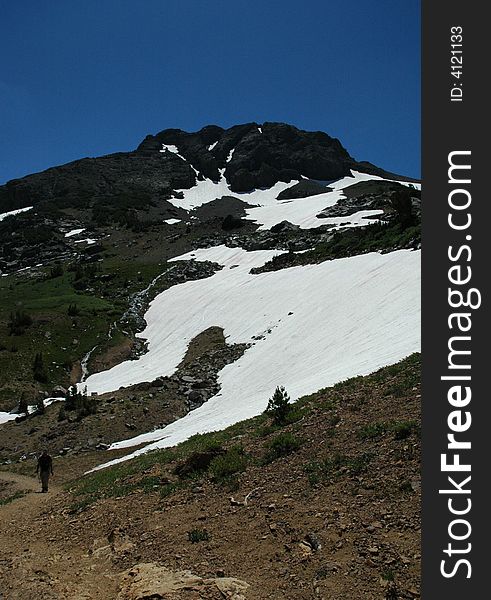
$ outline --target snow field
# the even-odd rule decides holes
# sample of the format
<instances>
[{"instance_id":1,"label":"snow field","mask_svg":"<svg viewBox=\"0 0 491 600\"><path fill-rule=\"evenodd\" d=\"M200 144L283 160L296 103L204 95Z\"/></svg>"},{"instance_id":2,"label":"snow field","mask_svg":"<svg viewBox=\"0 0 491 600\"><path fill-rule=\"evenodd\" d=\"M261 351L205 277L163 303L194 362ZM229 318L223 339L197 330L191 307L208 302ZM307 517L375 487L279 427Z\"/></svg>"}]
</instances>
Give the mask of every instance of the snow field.
<instances>
[{"instance_id":1,"label":"snow field","mask_svg":"<svg viewBox=\"0 0 491 600\"><path fill-rule=\"evenodd\" d=\"M274 251L251 252L221 246L192 252L177 259L215 260L225 267L210 278L177 285L159 295L152 303L146 315L148 326L142 334L149 341L149 352L136 361L125 362L107 371L90 376L85 383L89 391L105 392L172 373L182 359L191 340L210 326L223 326L228 343L248 343L252 344L240 359L224 368L219 375L221 391L201 407L165 428L114 444L112 448L124 448L145 443L151 444L136 452L141 453L153 448L172 446L195 434L218 430L261 413L277 385L284 385L293 400L355 375L367 374L385 365L394 363L420 348L420 252L403 250L383 255L375 253L254 275L249 274L250 267L262 265L274 255Z\"/></svg>"}]
</instances>

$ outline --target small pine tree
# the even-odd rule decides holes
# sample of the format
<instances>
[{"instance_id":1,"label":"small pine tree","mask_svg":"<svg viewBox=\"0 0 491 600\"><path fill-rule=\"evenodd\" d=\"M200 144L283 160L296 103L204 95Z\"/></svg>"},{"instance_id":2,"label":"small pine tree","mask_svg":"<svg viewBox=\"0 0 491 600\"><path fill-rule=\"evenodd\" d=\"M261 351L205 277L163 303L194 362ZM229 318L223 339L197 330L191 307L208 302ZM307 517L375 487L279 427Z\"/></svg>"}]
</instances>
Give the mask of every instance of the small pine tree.
<instances>
[{"instance_id":1,"label":"small pine tree","mask_svg":"<svg viewBox=\"0 0 491 600\"><path fill-rule=\"evenodd\" d=\"M36 403L37 411L40 414L44 414L45 412L45 406L43 397L40 395L38 398Z\"/></svg>"},{"instance_id":2,"label":"small pine tree","mask_svg":"<svg viewBox=\"0 0 491 600\"><path fill-rule=\"evenodd\" d=\"M31 326L33 322L32 317L28 314L22 311L17 310L17 311L10 314L9 323L8 321L9 335L12 336L18 336L23 335L26 329Z\"/></svg>"},{"instance_id":3,"label":"small pine tree","mask_svg":"<svg viewBox=\"0 0 491 600\"><path fill-rule=\"evenodd\" d=\"M74 317L74 316L78 316L80 313L80 311L77 305L78 304L70 304L67 311L68 315Z\"/></svg>"},{"instance_id":4,"label":"small pine tree","mask_svg":"<svg viewBox=\"0 0 491 600\"><path fill-rule=\"evenodd\" d=\"M286 423L287 417L291 409L290 398L288 394L283 386L278 386L275 391L271 399L269 399L266 413L272 416L274 423L278 425L282 425Z\"/></svg>"},{"instance_id":5,"label":"small pine tree","mask_svg":"<svg viewBox=\"0 0 491 600\"><path fill-rule=\"evenodd\" d=\"M65 410L70 411L77 411L77 419L80 420L89 415L97 413L97 397L88 397L86 388L80 393L74 386L68 390L65 403Z\"/></svg>"},{"instance_id":6,"label":"small pine tree","mask_svg":"<svg viewBox=\"0 0 491 600\"><path fill-rule=\"evenodd\" d=\"M48 378L47 373L45 369L43 357L42 353L36 353L33 364L33 375L35 380L44 383L48 383Z\"/></svg>"},{"instance_id":7,"label":"small pine tree","mask_svg":"<svg viewBox=\"0 0 491 600\"><path fill-rule=\"evenodd\" d=\"M23 414L27 415L28 413L28 404L26 392L22 392L19 402L18 410L19 414Z\"/></svg>"},{"instance_id":8,"label":"small pine tree","mask_svg":"<svg viewBox=\"0 0 491 600\"><path fill-rule=\"evenodd\" d=\"M405 228L411 226L414 222L414 218L412 205L411 192L406 189L398 190L392 195L392 206L395 211L397 222L401 224Z\"/></svg>"}]
</instances>

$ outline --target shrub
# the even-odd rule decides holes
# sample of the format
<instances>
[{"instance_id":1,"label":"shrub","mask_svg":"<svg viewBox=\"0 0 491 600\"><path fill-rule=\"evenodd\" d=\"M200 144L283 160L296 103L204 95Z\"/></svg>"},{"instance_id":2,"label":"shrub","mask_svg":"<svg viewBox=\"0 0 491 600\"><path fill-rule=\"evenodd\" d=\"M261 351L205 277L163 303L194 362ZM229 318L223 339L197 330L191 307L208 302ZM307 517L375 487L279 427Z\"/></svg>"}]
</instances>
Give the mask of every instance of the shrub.
<instances>
[{"instance_id":1,"label":"shrub","mask_svg":"<svg viewBox=\"0 0 491 600\"><path fill-rule=\"evenodd\" d=\"M206 472L209 468L212 462L224 454L223 448L217 444L211 444L210 447L206 448L201 451L191 453L182 464L180 464L174 469L174 473L182 479L199 475Z\"/></svg>"},{"instance_id":2,"label":"shrub","mask_svg":"<svg viewBox=\"0 0 491 600\"><path fill-rule=\"evenodd\" d=\"M215 457L211 462L209 466L209 471L215 480L223 480L228 478L235 474L243 472L247 467L248 461L248 457L243 448L239 446L230 448L224 455Z\"/></svg>"},{"instance_id":3,"label":"shrub","mask_svg":"<svg viewBox=\"0 0 491 600\"><path fill-rule=\"evenodd\" d=\"M389 425L384 422L379 422L377 423L372 423L367 425L363 427L359 430L358 434L361 439L373 439L378 437L384 434L388 429Z\"/></svg>"},{"instance_id":4,"label":"shrub","mask_svg":"<svg viewBox=\"0 0 491 600\"><path fill-rule=\"evenodd\" d=\"M405 439L411 435L417 428L417 424L413 421L403 421L401 422L397 422L393 423L392 428L396 440L401 440Z\"/></svg>"},{"instance_id":5,"label":"shrub","mask_svg":"<svg viewBox=\"0 0 491 600\"><path fill-rule=\"evenodd\" d=\"M39 396L36 403L37 412L40 414L44 414L45 413L45 409L44 398L43 400L42 396Z\"/></svg>"},{"instance_id":6,"label":"shrub","mask_svg":"<svg viewBox=\"0 0 491 600\"><path fill-rule=\"evenodd\" d=\"M78 304L70 304L68 308L67 314L70 316L74 317L79 315L80 313L80 311L77 305Z\"/></svg>"},{"instance_id":7,"label":"shrub","mask_svg":"<svg viewBox=\"0 0 491 600\"><path fill-rule=\"evenodd\" d=\"M290 398L283 386L276 387L276 389L271 399L270 398L265 412L273 417L273 422L278 425L283 425L287 423L287 418L290 411L291 411Z\"/></svg>"},{"instance_id":8,"label":"shrub","mask_svg":"<svg viewBox=\"0 0 491 600\"><path fill-rule=\"evenodd\" d=\"M66 412L65 407L63 404L60 408L58 415L58 421L60 422L66 420Z\"/></svg>"},{"instance_id":9,"label":"shrub","mask_svg":"<svg viewBox=\"0 0 491 600\"><path fill-rule=\"evenodd\" d=\"M417 424L413 421L393 421L391 422L377 422L366 425L359 430L358 434L361 439L374 439L383 435L389 432L393 432L395 440L401 440L405 439L415 431L417 430Z\"/></svg>"},{"instance_id":10,"label":"shrub","mask_svg":"<svg viewBox=\"0 0 491 600\"><path fill-rule=\"evenodd\" d=\"M273 461L279 458L290 454L298 449L301 445L300 440L288 432L277 435L271 442L266 445L268 451L265 457L265 462L268 463Z\"/></svg>"},{"instance_id":11,"label":"shrub","mask_svg":"<svg viewBox=\"0 0 491 600\"><path fill-rule=\"evenodd\" d=\"M188 540L192 543L198 543L203 541L207 541L210 539L210 535L208 531L206 529L200 530L202 529L193 529L195 530L188 531Z\"/></svg>"},{"instance_id":12,"label":"shrub","mask_svg":"<svg viewBox=\"0 0 491 600\"><path fill-rule=\"evenodd\" d=\"M335 476L339 476L343 471L351 476L355 476L359 475L366 470L372 458L371 453L363 453L354 457L350 457L337 453L330 457L317 461L312 461L303 468L308 475L309 482L313 485L326 481L331 481Z\"/></svg>"},{"instance_id":13,"label":"shrub","mask_svg":"<svg viewBox=\"0 0 491 600\"><path fill-rule=\"evenodd\" d=\"M62 266L60 265L55 265L55 266L51 268L49 274L49 278L52 279L62 276L64 274L64 270Z\"/></svg>"},{"instance_id":14,"label":"shrub","mask_svg":"<svg viewBox=\"0 0 491 600\"><path fill-rule=\"evenodd\" d=\"M30 315L23 311L17 310L15 313L11 313L8 324L9 332L10 336L14 335L15 336L23 335L26 329L32 325L33 321Z\"/></svg>"}]
</instances>

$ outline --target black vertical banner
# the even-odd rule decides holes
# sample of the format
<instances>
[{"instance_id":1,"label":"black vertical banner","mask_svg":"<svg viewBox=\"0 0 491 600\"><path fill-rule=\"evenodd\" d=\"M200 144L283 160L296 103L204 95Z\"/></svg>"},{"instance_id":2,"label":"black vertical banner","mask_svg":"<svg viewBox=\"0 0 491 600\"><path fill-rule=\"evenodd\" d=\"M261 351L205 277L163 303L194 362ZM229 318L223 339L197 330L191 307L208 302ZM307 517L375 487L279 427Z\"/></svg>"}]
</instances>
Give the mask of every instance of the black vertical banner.
<instances>
[{"instance_id":1,"label":"black vertical banner","mask_svg":"<svg viewBox=\"0 0 491 600\"><path fill-rule=\"evenodd\" d=\"M490 209L491 151L489 147L489 107L484 107L489 70L488 23L485 13L486 5L473 0L440 2L423 0L422 96L423 228L423 319L423 509L422 600L482 598L488 596L490 570L488 566L490 527L488 488L491 482L490 456L491 436L491 394L485 376L491 372L491 354L489 350L489 296L491 228Z\"/></svg>"}]
</instances>

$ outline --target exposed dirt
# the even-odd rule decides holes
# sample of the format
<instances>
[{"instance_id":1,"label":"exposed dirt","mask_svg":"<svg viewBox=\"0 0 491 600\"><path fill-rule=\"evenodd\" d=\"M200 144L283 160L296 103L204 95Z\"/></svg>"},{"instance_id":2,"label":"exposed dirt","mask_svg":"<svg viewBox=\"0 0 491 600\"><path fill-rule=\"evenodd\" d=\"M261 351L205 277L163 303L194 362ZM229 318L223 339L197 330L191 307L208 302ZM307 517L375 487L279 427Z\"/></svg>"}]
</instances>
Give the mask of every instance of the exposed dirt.
<instances>
[{"instance_id":1,"label":"exposed dirt","mask_svg":"<svg viewBox=\"0 0 491 600\"><path fill-rule=\"evenodd\" d=\"M229 443L242 446L250 458L249 466L234 483L218 484L205 474L170 496L160 497L159 488L145 492L137 489L126 496L98 500L80 512L72 509L78 497L54 487L48 496L31 493L0 508L0 542L3 552L0 562L0 585L6 599L26 600L34 598L124 600L132 598L245 598L249 600L374 600L419 598L420 567L420 443L418 427L420 420L420 392L417 380L419 365L412 362L401 372L377 378L363 378L350 385L314 395L302 420L277 431L251 429ZM265 465L266 445L276 436L287 431L302 442L299 449ZM177 581L187 569L200 581L175 593L161 591L158 581ZM242 586L235 597L199 582L226 577L238 579ZM138 476L159 475L163 480L174 477L175 463L156 465ZM319 465L325 460L334 462L333 470L313 478ZM152 597L137 590L142 577L147 577L144 587L154 591ZM194 543L189 537L192 531L206 534ZM60 458L55 465L56 472L63 471L65 458ZM37 482L20 481L32 490ZM402 426L403 434L394 425Z\"/></svg>"},{"instance_id":2,"label":"exposed dirt","mask_svg":"<svg viewBox=\"0 0 491 600\"><path fill-rule=\"evenodd\" d=\"M130 358L134 344L133 340L128 337L124 337L119 344L110 347L101 354L97 354L90 363L91 373L95 373L107 370L120 363Z\"/></svg>"}]
</instances>

